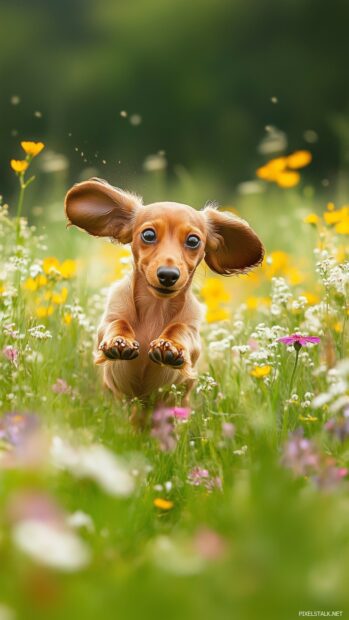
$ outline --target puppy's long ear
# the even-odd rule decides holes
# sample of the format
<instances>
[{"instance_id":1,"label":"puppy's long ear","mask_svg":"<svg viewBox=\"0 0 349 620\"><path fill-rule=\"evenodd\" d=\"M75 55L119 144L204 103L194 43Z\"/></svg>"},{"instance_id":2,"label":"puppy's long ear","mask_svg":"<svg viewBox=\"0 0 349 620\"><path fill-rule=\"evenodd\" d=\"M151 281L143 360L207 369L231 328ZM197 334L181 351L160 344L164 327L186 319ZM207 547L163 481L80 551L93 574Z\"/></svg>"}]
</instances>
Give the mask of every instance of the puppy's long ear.
<instances>
[{"instance_id":1,"label":"puppy's long ear","mask_svg":"<svg viewBox=\"0 0 349 620\"><path fill-rule=\"evenodd\" d=\"M245 221L230 213L218 211L212 208L206 208L204 214L207 222L208 232L206 248L205 261L212 270L221 275L232 275L236 273L243 273L258 265L262 261L264 254L263 246L259 238L249 225Z\"/></svg>"},{"instance_id":2,"label":"puppy's long ear","mask_svg":"<svg viewBox=\"0 0 349 620\"><path fill-rule=\"evenodd\" d=\"M133 195L113 187L106 182L98 179L92 179L73 186L68 192L65 199L65 210L69 223L85 230L91 235L112 237L123 243L129 243L132 239L132 227L137 208L142 204L140 199Z\"/></svg>"}]
</instances>

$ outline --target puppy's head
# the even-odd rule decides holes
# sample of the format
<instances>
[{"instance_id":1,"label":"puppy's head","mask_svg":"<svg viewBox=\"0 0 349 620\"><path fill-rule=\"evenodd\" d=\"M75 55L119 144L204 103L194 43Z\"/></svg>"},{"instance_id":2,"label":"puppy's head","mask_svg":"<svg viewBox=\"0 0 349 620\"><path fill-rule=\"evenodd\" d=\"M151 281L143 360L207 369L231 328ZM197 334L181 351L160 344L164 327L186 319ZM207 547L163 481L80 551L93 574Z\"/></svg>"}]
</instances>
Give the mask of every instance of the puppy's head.
<instances>
[{"instance_id":1,"label":"puppy's head","mask_svg":"<svg viewBox=\"0 0 349 620\"><path fill-rule=\"evenodd\" d=\"M104 181L92 179L72 187L67 194L65 203L66 213L70 223L84 229L92 235L112 237L122 243L131 245L136 267L143 275L150 292L157 298L172 298L188 287L196 268L203 258L212 270L222 275L229 275L245 272L260 263L263 257L263 247L258 237L245 221L229 213L221 212L209 207L199 212L187 205L165 202L143 205L141 199L136 196L113 187Z\"/></svg>"}]
</instances>

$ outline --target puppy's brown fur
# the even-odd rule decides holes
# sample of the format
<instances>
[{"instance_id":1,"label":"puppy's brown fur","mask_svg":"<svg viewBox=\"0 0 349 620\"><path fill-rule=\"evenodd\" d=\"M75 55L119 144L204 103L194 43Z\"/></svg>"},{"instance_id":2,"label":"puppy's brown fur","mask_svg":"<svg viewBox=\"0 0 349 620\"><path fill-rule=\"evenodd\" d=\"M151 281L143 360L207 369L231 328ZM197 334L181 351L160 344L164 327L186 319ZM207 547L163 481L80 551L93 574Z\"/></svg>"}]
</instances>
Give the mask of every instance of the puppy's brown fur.
<instances>
[{"instance_id":1,"label":"puppy's brown fur","mask_svg":"<svg viewBox=\"0 0 349 620\"><path fill-rule=\"evenodd\" d=\"M195 367L201 351L199 331L202 314L201 307L192 292L190 286L196 268L203 259L214 272L225 275L245 272L260 263L263 257L263 247L258 237L245 221L229 213L221 212L211 207L198 211L184 204L161 202L146 205L136 196L118 189L99 179L93 179L73 186L67 194L65 206L69 223L84 229L92 235L110 237L124 244L130 243L134 259L134 272L111 288L107 304L98 332L98 350L95 363L103 365L105 385L117 395L145 397L158 388L166 385L186 383L186 402L195 378ZM176 267L180 274L174 285L165 290L159 283L157 272L160 267ZM152 243L145 243L140 234L147 229L155 230L156 240ZM196 235L201 242L195 249L185 246L189 235Z\"/></svg>"}]
</instances>

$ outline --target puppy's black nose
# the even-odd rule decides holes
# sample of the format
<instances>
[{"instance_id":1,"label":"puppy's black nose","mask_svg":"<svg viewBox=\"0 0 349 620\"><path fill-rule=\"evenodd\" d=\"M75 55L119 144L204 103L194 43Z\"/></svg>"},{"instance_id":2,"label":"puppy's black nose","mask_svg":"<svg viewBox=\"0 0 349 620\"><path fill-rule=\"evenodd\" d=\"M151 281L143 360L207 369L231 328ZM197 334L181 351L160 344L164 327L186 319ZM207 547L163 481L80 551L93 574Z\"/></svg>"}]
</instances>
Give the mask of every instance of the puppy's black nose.
<instances>
[{"instance_id":1,"label":"puppy's black nose","mask_svg":"<svg viewBox=\"0 0 349 620\"><path fill-rule=\"evenodd\" d=\"M177 281L180 275L179 269L174 267L159 267L157 271L157 276L159 281L161 285L168 288L174 285Z\"/></svg>"}]
</instances>

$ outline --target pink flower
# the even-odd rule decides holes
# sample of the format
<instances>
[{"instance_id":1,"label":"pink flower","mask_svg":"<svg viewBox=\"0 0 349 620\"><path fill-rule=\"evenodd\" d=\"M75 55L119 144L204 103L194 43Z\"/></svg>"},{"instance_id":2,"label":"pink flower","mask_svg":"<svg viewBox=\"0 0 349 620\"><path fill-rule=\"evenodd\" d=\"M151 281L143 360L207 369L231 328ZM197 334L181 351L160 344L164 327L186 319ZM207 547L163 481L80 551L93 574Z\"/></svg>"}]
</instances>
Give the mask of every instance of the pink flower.
<instances>
[{"instance_id":1,"label":"pink flower","mask_svg":"<svg viewBox=\"0 0 349 620\"><path fill-rule=\"evenodd\" d=\"M305 336L296 333L289 336L279 338L278 341L288 346L292 345L299 350L302 346L306 346L308 344L320 344L320 338L315 336Z\"/></svg>"},{"instance_id":2,"label":"pink flower","mask_svg":"<svg viewBox=\"0 0 349 620\"><path fill-rule=\"evenodd\" d=\"M197 532L194 537L194 545L196 549L201 556L207 560L214 560L218 559L224 555L226 548L226 541L215 531L206 527L201 527Z\"/></svg>"},{"instance_id":3,"label":"pink flower","mask_svg":"<svg viewBox=\"0 0 349 620\"><path fill-rule=\"evenodd\" d=\"M228 439L232 439L234 437L236 429L235 430L235 425L229 422L223 422L222 427L222 433L224 437Z\"/></svg>"},{"instance_id":4,"label":"pink flower","mask_svg":"<svg viewBox=\"0 0 349 620\"><path fill-rule=\"evenodd\" d=\"M154 411L152 421L154 425L150 434L158 440L160 449L165 452L170 452L175 449L177 442L177 438L174 427L174 417L172 408L161 407Z\"/></svg>"},{"instance_id":5,"label":"pink flower","mask_svg":"<svg viewBox=\"0 0 349 620\"><path fill-rule=\"evenodd\" d=\"M71 392L71 388L64 379L58 378L55 383L52 387L52 391L57 394L69 393Z\"/></svg>"},{"instance_id":6,"label":"pink flower","mask_svg":"<svg viewBox=\"0 0 349 620\"><path fill-rule=\"evenodd\" d=\"M214 489L222 490L222 482L220 477L216 476L212 477L207 469L196 467L189 472L188 477L188 483L194 486L202 486L208 490L208 491L212 491Z\"/></svg>"},{"instance_id":7,"label":"pink flower","mask_svg":"<svg viewBox=\"0 0 349 620\"><path fill-rule=\"evenodd\" d=\"M8 345L4 347L3 352L4 356L10 361L15 364L16 364L18 356L19 353L17 349L15 349L12 345Z\"/></svg>"},{"instance_id":8,"label":"pink flower","mask_svg":"<svg viewBox=\"0 0 349 620\"><path fill-rule=\"evenodd\" d=\"M173 410L173 416L177 419L183 420L187 420L189 417L191 413L191 409L190 408L178 407L173 407L172 412Z\"/></svg>"}]
</instances>

